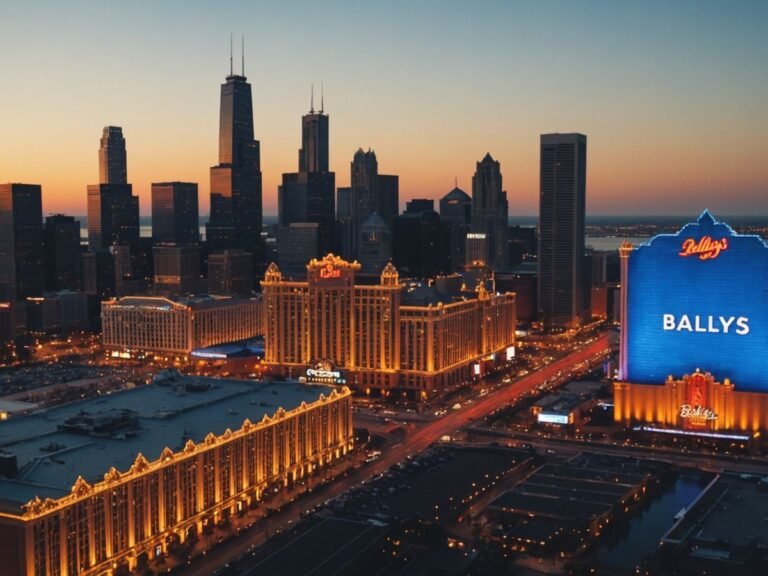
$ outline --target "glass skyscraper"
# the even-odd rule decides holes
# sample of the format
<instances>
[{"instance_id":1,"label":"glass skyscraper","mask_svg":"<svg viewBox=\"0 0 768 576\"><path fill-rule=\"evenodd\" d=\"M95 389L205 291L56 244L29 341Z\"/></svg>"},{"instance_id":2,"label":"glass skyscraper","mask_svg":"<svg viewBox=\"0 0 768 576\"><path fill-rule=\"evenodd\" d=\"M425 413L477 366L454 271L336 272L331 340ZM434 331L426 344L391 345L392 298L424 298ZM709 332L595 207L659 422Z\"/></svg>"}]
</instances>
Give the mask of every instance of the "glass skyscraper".
<instances>
[{"instance_id":1,"label":"glass skyscraper","mask_svg":"<svg viewBox=\"0 0 768 576\"><path fill-rule=\"evenodd\" d=\"M260 142L254 139L253 116L251 86L244 75L229 74L221 89L219 144L219 164L211 168L211 195L210 218L206 230L207 241L212 249L242 248L260 257L262 218L262 176L260 168Z\"/></svg>"},{"instance_id":2,"label":"glass skyscraper","mask_svg":"<svg viewBox=\"0 0 768 576\"><path fill-rule=\"evenodd\" d=\"M573 328L588 320L589 300L589 290L585 287L588 279L585 269L585 216L586 150L587 140L585 135L574 133L570 134L543 134L540 140L540 201L538 259L539 273L538 297L539 317L546 327Z\"/></svg>"},{"instance_id":3,"label":"glass skyscraper","mask_svg":"<svg viewBox=\"0 0 768 576\"><path fill-rule=\"evenodd\" d=\"M125 141L121 127L111 126L104 127L99 150L99 182L102 184L127 184L127 158Z\"/></svg>"}]
</instances>

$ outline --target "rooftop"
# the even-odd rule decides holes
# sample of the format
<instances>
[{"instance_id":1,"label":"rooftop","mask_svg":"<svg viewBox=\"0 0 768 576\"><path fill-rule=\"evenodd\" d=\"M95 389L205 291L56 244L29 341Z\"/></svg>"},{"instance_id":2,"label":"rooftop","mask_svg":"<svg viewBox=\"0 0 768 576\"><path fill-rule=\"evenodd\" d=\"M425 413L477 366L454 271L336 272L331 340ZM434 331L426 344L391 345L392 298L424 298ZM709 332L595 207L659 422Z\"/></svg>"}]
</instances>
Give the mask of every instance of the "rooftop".
<instances>
[{"instance_id":1,"label":"rooftop","mask_svg":"<svg viewBox=\"0 0 768 576\"><path fill-rule=\"evenodd\" d=\"M189 440L199 444L210 433L221 435L228 429L239 430L246 418L255 423L267 415L272 417L279 408L289 411L299 407L302 402L313 403L322 394L328 396L334 388L329 386L299 384L295 382L264 382L181 376L168 373L166 378L156 378L156 383L72 404L55 407L26 416L0 422L0 451L16 456L18 471L10 478L0 478L0 509L18 513L20 506L36 496L56 498L69 494L79 475L90 483L100 481L111 466L121 472L128 471L140 452L149 461L156 460L166 446L176 453Z\"/></svg>"}]
</instances>

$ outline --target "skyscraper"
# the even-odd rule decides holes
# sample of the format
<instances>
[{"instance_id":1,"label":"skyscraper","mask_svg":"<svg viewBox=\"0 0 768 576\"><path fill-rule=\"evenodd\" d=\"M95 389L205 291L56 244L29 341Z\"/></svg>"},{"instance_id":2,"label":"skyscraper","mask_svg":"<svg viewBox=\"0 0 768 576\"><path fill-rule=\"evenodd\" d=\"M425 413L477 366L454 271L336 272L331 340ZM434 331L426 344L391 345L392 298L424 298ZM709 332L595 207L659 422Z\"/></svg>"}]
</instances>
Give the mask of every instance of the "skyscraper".
<instances>
[{"instance_id":1,"label":"skyscraper","mask_svg":"<svg viewBox=\"0 0 768 576\"><path fill-rule=\"evenodd\" d=\"M81 290L81 277L80 222L73 217L59 214L46 217L44 229L45 263L46 289L55 291L64 290Z\"/></svg>"},{"instance_id":2,"label":"skyscraper","mask_svg":"<svg viewBox=\"0 0 768 576\"><path fill-rule=\"evenodd\" d=\"M407 278L434 278L437 274L449 272L449 255L446 246L448 238L447 229L437 212L434 211L434 201L418 199L408 202L404 213L396 217L393 224L392 245L392 253L393 265Z\"/></svg>"},{"instance_id":3,"label":"skyscraper","mask_svg":"<svg viewBox=\"0 0 768 576\"><path fill-rule=\"evenodd\" d=\"M99 182L102 184L127 184L127 164L125 140L123 136L121 127L111 126L106 126L103 130L99 152Z\"/></svg>"},{"instance_id":4,"label":"skyscraper","mask_svg":"<svg viewBox=\"0 0 768 576\"><path fill-rule=\"evenodd\" d=\"M589 294L585 287L587 276L584 266L585 256L585 198L586 176L586 135L575 134L543 134L540 140L540 206L538 256L539 274L538 297L539 317L546 327L575 327L587 320L589 313Z\"/></svg>"},{"instance_id":5,"label":"skyscraper","mask_svg":"<svg viewBox=\"0 0 768 576\"><path fill-rule=\"evenodd\" d=\"M87 186L88 196L87 200L89 245L90 250L104 249L116 244L136 245L139 237L139 198L132 194L132 185L127 183L125 141L120 127L108 126L104 128L99 151L100 184Z\"/></svg>"},{"instance_id":6,"label":"skyscraper","mask_svg":"<svg viewBox=\"0 0 768 576\"><path fill-rule=\"evenodd\" d=\"M449 250L451 262L451 268L455 270L464 266L466 250L466 235L470 232L472 208L472 199L463 191L457 187L440 199L439 207L441 219L449 229Z\"/></svg>"},{"instance_id":7,"label":"skyscraper","mask_svg":"<svg viewBox=\"0 0 768 576\"><path fill-rule=\"evenodd\" d=\"M196 183L177 182L152 183L152 238L155 243L178 243L182 244L198 242L200 238L199 231L198 188Z\"/></svg>"},{"instance_id":8,"label":"skyscraper","mask_svg":"<svg viewBox=\"0 0 768 576\"><path fill-rule=\"evenodd\" d=\"M507 252L508 203L506 193L502 187L502 178L499 162L494 160L488 152L481 162L477 163L476 170L472 182L473 186L472 195L472 233L486 234L486 258L485 263L495 270L500 272L508 268Z\"/></svg>"},{"instance_id":9,"label":"skyscraper","mask_svg":"<svg viewBox=\"0 0 768 576\"><path fill-rule=\"evenodd\" d=\"M323 113L324 104L321 96L321 106L319 111L315 113L313 99L310 106L310 112L302 117L302 147L299 151L299 172L329 172L329 116Z\"/></svg>"},{"instance_id":10,"label":"skyscraper","mask_svg":"<svg viewBox=\"0 0 768 576\"><path fill-rule=\"evenodd\" d=\"M378 163L374 150L363 151L362 147L355 153L351 166L350 202L352 211L353 245L353 253L360 257L358 244L363 223L372 213L378 212L378 217L388 226L391 235L393 220L398 215L399 193L399 178L395 175L379 175L378 170Z\"/></svg>"},{"instance_id":11,"label":"skyscraper","mask_svg":"<svg viewBox=\"0 0 768 576\"><path fill-rule=\"evenodd\" d=\"M309 257L319 257L333 250L334 245L335 211L335 174L328 171L329 156L328 154L329 120L322 108L316 112L312 102L309 113L302 117L302 146L299 152L299 173L283 173L282 184L278 189L278 215L279 225L284 228L295 224L316 223L318 235L316 246L317 252ZM283 239L291 238L291 234L282 234Z\"/></svg>"},{"instance_id":12,"label":"skyscraper","mask_svg":"<svg viewBox=\"0 0 768 576\"><path fill-rule=\"evenodd\" d=\"M132 184L97 184L87 186L88 238L88 245L91 250L107 249L111 246L118 244L136 245L139 239L139 197L132 194Z\"/></svg>"},{"instance_id":13,"label":"skyscraper","mask_svg":"<svg viewBox=\"0 0 768 576\"><path fill-rule=\"evenodd\" d=\"M221 89L219 143L219 164L210 169L211 187L211 198L210 217L207 227L206 237L211 249L241 248L249 251L260 258L261 250L262 204L262 175L260 167L260 144L254 137L251 85L247 81L243 70L240 76L231 71Z\"/></svg>"},{"instance_id":14,"label":"skyscraper","mask_svg":"<svg viewBox=\"0 0 768 576\"><path fill-rule=\"evenodd\" d=\"M41 185L10 183L0 185L0 302L14 303L30 296L38 296L42 294L45 282L42 219Z\"/></svg>"}]
</instances>

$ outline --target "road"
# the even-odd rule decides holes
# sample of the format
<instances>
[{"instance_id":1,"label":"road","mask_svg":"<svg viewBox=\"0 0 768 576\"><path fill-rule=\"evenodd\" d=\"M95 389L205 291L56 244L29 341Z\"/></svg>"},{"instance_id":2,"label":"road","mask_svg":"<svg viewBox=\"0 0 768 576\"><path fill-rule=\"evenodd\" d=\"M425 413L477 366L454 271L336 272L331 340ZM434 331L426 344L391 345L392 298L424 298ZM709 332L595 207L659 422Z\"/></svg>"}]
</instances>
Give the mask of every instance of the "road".
<instances>
[{"instance_id":1,"label":"road","mask_svg":"<svg viewBox=\"0 0 768 576\"><path fill-rule=\"evenodd\" d=\"M558 372L566 373L575 365L587 362L593 366L597 357L605 358L610 349L610 334L603 334L590 344L559 359L501 388L476 399L473 403L451 411L440 419L426 423L408 434L404 441L386 450L378 460L355 471L347 477L337 480L318 493L309 494L298 501L283 506L279 512L264 520L258 522L250 532L223 545L194 560L191 565L178 571L178 576L209 576L216 569L232 559L244 554L253 547L261 544L278 529L285 530L298 519L301 511L312 508L379 474L413 454L423 451L444 436L452 433L504 406L513 402L522 395L542 385L548 380L557 378Z\"/></svg>"},{"instance_id":2,"label":"road","mask_svg":"<svg viewBox=\"0 0 768 576\"><path fill-rule=\"evenodd\" d=\"M762 475L768 474L768 461L763 457L756 457L744 455L712 454L697 452L684 452L679 449L626 444L612 444L605 441L594 440L590 441L555 437L545 439L530 433L513 432L479 427L473 427L470 431L477 435L484 435L489 439L509 438L530 445L543 453L546 449L555 450L557 455L572 454L587 451L595 453L664 461L679 466L723 470L739 473L746 473Z\"/></svg>"}]
</instances>

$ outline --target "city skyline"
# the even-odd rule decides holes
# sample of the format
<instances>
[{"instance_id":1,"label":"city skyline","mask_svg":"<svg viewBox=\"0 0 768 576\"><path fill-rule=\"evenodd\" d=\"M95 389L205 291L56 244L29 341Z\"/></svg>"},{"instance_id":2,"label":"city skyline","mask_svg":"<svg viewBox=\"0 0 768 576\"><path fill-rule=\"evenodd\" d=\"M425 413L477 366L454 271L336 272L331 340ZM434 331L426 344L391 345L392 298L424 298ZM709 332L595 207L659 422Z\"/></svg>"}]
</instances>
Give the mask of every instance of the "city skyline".
<instances>
[{"instance_id":1,"label":"city skyline","mask_svg":"<svg viewBox=\"0 0 768 576\"><path fill-rule=\"evenodd\" d=\"M727 5L709 2L620 6L605 3L533 5L490 3L480 9L455 3L421 4L406 15L406 4L398 3L373 9L335 2L324 12L273 5L268 10L233 1L220 8L171 2L158 6L101 6L85 2L68 6L10 4L0 28L11 44L24 47L0 62L7 90L0 92L0 103L9 113L0 147L0 181L42 184L44 212L86 213L86 184L96 181L97 135L106 125L122 126L131 163L131 178L144 216L150 213L151 181L187 181L199 184L201 215L209 214L209 170L216 156L219 88L229 69L229 35L245 35L245 74L253 84L255 138L262 142L264 214L275 215L280 174L294 170L296 156L295 121L310 108L310 85L324 86L325 110L332 118L330 169L340 175L337 186L348 186L348 164L357 148L374 149L380 162L401 179L401 205L415 197L441 198L454 184L468 191L475 162L489 152L502 163L512 216L536 214L538 201L538 137L542 133L579 131L589 136L592 162L588 176L587 214L694 214L706 206L721 214L768 214L768 171L760 138L767 128L768 74L764 65L768 51L760 29L768 14L765 3L744 1ZM291 26L307 31L285 43L280 34ZM367 24L376 21L382 41L370 42ZM114 50L102 50L111 37L128 39ZM174 90L157 89L172 80Z\"/></svg>"}]
</instances>

